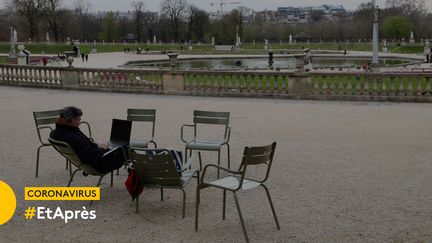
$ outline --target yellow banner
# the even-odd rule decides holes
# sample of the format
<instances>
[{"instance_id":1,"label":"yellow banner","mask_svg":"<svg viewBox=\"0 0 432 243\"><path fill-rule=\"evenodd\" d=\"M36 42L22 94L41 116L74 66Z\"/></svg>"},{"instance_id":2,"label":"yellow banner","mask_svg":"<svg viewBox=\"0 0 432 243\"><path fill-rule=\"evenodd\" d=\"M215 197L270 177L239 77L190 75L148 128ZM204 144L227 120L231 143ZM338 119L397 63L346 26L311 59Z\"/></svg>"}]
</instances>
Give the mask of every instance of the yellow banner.
<instances>
[{"instance_id":1,"label":"yellow banner","mask_svg":"<svg viewBox=\"0 0 432 243\"><path fill-rule=\"evenodd\" d=\"M100 200L100 187L25 187L24 193L24 199L27 200Z\"/></svg>"}]
</instances>

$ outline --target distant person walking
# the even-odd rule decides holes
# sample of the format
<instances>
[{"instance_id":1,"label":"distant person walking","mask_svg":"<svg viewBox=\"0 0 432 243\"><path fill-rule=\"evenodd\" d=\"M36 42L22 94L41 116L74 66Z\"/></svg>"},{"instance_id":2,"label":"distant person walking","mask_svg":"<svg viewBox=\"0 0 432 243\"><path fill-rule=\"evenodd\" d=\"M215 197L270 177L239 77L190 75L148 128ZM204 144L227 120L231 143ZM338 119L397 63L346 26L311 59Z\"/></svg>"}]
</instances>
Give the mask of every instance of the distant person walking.
<instances>
[{"instance_id":1,"label":"distant person walking","mask_svg":"<svg viewBox=\"0 0 432 243\"><path fill-rule=\"evenodd\" d=\"M85 61L85 54L83 53L81 53L81 57L83 62Z\"/></svg>"},{"instance_id":2,"label":"distant person walking","mask_svg":"<svg viewBox=\"0 0 432 243\"><path fill-rule=\"evenodd\" d=\"M88 61L88 59L89 55L87 54L85 54L85 59L87 63Z\"/></svg>"},{"instance_id":3,"label":"distant person walking","mask_svg":"<svg viewBox=\"0 0 432 243\"><path fill-rule=\"evenodd\" d=\"M432 46L429 51L429 63L432 63Z\"/></svg>"},{"instance_id":4,"label":"distant person walking","mask_svg":"<svg viewBox=\"0 0 432 243\"><path fill-rule=\"evenodd\" d=\"M47 57L43 57L42 60L44 66L47 66L48 60L48 58Z\"/></svg>"}]
</instances>

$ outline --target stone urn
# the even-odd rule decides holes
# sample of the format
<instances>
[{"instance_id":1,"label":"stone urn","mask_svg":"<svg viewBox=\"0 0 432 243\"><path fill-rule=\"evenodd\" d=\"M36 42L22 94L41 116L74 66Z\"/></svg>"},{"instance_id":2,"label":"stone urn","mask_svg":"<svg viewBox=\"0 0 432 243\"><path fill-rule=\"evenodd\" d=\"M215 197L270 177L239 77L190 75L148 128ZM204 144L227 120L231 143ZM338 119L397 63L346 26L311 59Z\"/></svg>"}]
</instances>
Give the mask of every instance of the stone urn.
<instances>
[{"instance_id":1,"label":"stone urn","mask_svg":"<svg viewBox=\"0 0 432 243\"><path fill-rule=\"evenodd\" d=\"M177 53L169 53L168 55L169 59L169 63L172 69L173 67L173 70L176 66L177 62L177 58L179 54Z\"/></svg>"},{"instance_id":2,"label":"stone urn","mask_svg":"<svg viewBox=\"0 0 432 243\"><path fill-rule=\"evenodd\" d=\"M73 67L72 64L74 60L74 58L75 52L71 51L66 51L68 52L64 52L66 60L66 62L70 65L68 66L69 68Z\"/></svg>"}]
</instances>

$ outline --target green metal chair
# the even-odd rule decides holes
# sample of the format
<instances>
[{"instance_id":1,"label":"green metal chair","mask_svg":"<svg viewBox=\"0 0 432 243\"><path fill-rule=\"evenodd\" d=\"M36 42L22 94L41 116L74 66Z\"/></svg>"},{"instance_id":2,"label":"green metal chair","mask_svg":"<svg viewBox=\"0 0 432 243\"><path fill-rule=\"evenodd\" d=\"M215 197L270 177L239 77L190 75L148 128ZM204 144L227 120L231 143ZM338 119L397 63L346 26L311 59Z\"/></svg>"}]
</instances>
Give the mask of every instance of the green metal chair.
<instances>
[{"instance_id":1,"label":"green metal chair","mask_svg":"<svg viewBox=\"0 0 432 243\"><path fill-rule=\"evenodd\" d=\"M96 185L97 187L101 185L100 184L104 176L111 173L111 179L110 186L113 187L113 171L105 173L101 173L94 168L90 165L83 163L82 162L69 144L65 142L53 139L49 137L47 139L57 152L58 152L75 166L77 167L72 174L68 183L68 187L69 187L76 173L81 170L86 174L92 175L100 177ZM123 154L125 161L127 160L126 154L122 146L113 149L105 153L103 156L108 156L116 151L121 150Z\"/></svg>"},{"instance_id":2,"label":"green metal chair","mask_svg":"<svg viewBox=\"0 0 432 243\"><path fill-rule=\"evenodd\" d=\"M233 194L235 202L237 208L246 242L249 242L249 240L240 207L236 194L240 189L244 191L261 186L265 189L276 224L279 231L280 227L277 217L270 195L268 188L264 184L268 178L273 159L276 143L275 141L271 145L259 147L245 147L241 164L237 171L230 170L216 165L210 164L206 165L203 171L200 183L197 188L196 197L195 231L198 231L198 215L200 200L200 190L209 187L215 187L223 190L223 208L222 217L225 221L226 195L226 191L231 191ZM267 167L265 175L263 179L259 180L244 177L249 166L254 166L256 165L263 165ZM206 171L210 168L216 168L228 172L229 175L223 178L212 181L205 181Z\"/></svg>"},{"instance_id":3,"label":"green metal chair","mask_svg":"<svg viewBox=\"0 0 432 243\"><path fill-rule=\"evenodd\" d=\"M35 177L38 177L39 164L40 156L40 151L42 147L48 147L52 145L45 139L49 136L49 132L53 130L55 123L56 119L59 117L61 110L62 109L58 110L38 111L33 112L33 115L39 140L41 144L38 148L37 150L36 165L36 172ZM89 123L84 121L81 121L82 124L86 124L88 129L89 137L91 137L91 129ZM50 131L46 133L41 133L41 131L46 129ZM69 165L68 161L66 161L66 169L68 169L68 165Z\"/></svg>"},{"instance_id":4,"label":"green metal chair","mask_svg":"<svg viewBox=\"0 0 432 243\"><path fill-rule=\"evenodd\" d=\"M230 134L231 129L229 126L229 119L230 113L228 112L202 111L198 110L194 110L193 113L194 117L193 120L193 124L185 124L181 126L181 140L186 143L185 150L185 158L188 154L188 150L190 154L195 150L200 151L218 151L218 158L217 162L220 167L220 162L221 152L222 146L226 145L227 149L227 164L230 169L230 148L229 144ZM223 141L209 141L201 139L198 136L199 130L198 126L205 125L218 125L225 126L224 133L224 137ZM184 138L184 127L191 127L194 129L193 134L193 138L188 141ZM199 157L200 165L202 162L201 157L201 153L198 153ZM219 169L217 172L218 179L219 177Z\"/></svg>"},{"instance_id":5,"label":"green metal chair","mask_svg":"<svg viewBox=\"0 0 432 243\"><path fill-rule=\"evenodd\" d=\"M140 179L140 183L144 186L149 187L157 187L161 188L161 201L163 201L163 189L165 188L178 189L182 191L183 195L183 204L182 215L185 219L186 192L185 192L184 188L196 173L198 182L199 178L199 170L188 170L194 159L193 157L189 158L187 162L184 165L182 171L177 171L175 161L171 152L166 149L146 149L134 147L129 148L129 157L133 164L135 170ZM136 214L139 210L139 196L136 197Z\"/></svg>"},{"instance_id":6,"label":"green metal chair","mask_svg":"<svg viewBox=\"0 0 432 243\"><path fill-rule=\"evenodd\" d=\"M135 122L147 122L152 124L152 128L151 137L150 139L131 139L130 144L131 147L136 147L147 148L150 143L154 145L155 148L157 148L157 144L154 140L155 128L156 114L156 110L154 109L127 109L127 120Z\"/></svg>"}]
</instances>

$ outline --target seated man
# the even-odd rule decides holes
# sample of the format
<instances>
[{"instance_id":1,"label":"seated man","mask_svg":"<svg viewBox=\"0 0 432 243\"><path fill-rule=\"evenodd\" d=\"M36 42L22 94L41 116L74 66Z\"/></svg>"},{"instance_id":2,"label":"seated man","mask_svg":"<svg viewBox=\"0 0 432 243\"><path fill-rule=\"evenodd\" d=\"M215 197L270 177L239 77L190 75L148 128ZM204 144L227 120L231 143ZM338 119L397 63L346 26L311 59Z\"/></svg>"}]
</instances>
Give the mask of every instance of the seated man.
<instances>
[{"instance_id":1,"label":"seated man","mask_svg":"<svg viewBox=\"0 0 432 243\"><path fill-rule=\"evenodd\" d=\"M90 165L100 172L105 173L112 171L121 167L124 163L124 157L121 150L116 151L108 156L102 157L108 150L107 146L95 143L82 132L79 128L80 123L83 112L78 107L68 106L62 110L59 117L56 122L56 128L50 133L50 137L56 140L63 141L69 144L83 163Z\"/></svg>"}]
</instances>

